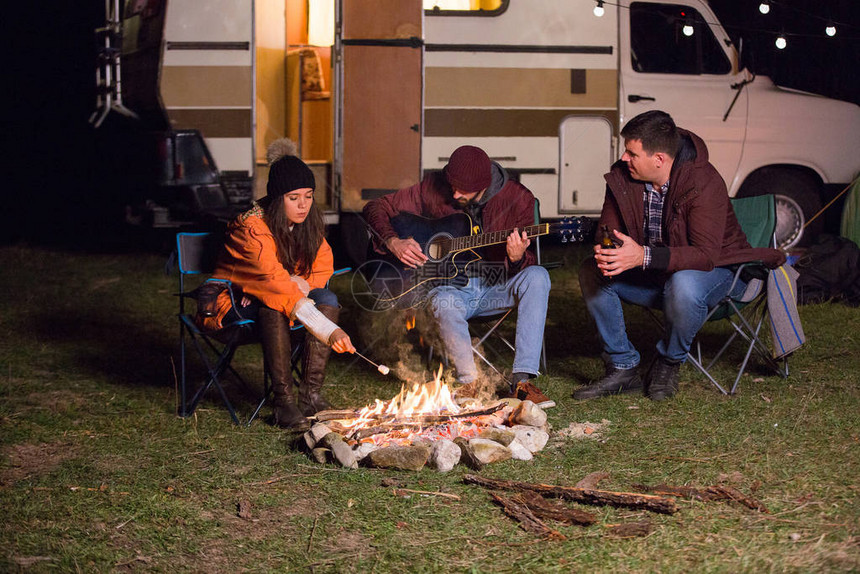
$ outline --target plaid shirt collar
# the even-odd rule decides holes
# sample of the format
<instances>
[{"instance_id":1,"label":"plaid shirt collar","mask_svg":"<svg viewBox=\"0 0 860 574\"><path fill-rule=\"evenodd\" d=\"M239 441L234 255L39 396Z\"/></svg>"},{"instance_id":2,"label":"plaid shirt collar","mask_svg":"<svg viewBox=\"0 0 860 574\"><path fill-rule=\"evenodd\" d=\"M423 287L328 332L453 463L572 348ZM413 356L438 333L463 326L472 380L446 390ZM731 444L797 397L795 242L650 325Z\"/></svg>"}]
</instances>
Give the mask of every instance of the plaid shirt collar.
<instances>
[{"instance_id":1,"label":"plaid shirt collar","mask_svg":"<svg viewBox=\"0 0 860 574\"><path fill-rule=\"evenodd\" d=\"M650 247L659 246L664 245L662 234L662 216L666 194L669 188L670 182L668 181L657 189L650 183L645 183L644 205L645 215L643 223L643 236L645 239L643 268L649 268L651 256Z\"/></svg>"}]
</instances>

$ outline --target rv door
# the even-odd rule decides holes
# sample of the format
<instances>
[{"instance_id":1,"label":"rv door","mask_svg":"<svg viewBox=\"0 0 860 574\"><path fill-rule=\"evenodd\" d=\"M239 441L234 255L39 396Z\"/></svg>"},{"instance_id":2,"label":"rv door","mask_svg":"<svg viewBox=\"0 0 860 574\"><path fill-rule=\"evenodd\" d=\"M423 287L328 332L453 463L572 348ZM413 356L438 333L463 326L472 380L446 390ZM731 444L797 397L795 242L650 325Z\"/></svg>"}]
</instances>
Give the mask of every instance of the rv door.
<instances>
[{"instance_id":1,"label":"rv door","mask_svg":"<svg viewBox=\"0 0 860 574\"><path fill-rule=\"evenodd\" d=\"M621 125L643 111L658 109L668 112L679 126L692 131L704 139L708 147L710 159L731 189L736 174L743 146L747 116L746 92L738 89L741 74L737 71L737 57L729 38L716 22L716 17L705 4L696 0L664 0L660 2L622 0L621 4L629 8L619 10L620 50L620 93Z\"/></svg>"},{"instance_id":2,"label":"rv door","mask_svg":"<svg viewBox=\"0 0 860 574\"><path fill-rule=\"evenodd\" d=\"M337 172L340 176L341 210L358 211L369 200L417 182L420 175L420 147L422 116L422 0L364 0L360 2L339 1L340 35L336 40L340 55L337 62L340 81L337 127Z\"/></svg>"}]
</instances>

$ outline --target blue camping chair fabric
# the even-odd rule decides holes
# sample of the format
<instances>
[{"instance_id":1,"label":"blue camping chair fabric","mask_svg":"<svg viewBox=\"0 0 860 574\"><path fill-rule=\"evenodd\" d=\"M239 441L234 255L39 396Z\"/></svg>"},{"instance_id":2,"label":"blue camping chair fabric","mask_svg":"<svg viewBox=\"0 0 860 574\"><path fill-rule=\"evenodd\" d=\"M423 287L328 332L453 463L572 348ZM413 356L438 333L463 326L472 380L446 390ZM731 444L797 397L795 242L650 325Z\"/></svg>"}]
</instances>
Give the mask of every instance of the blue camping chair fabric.
<instances>
[{"instance_id":1,"label":"blue camping chair fabric","mask_svg":"<svg viewBox=\"0 0 860 574\"><path fill-rule=\"evenodd\" d=\"M256 388L243 378L233 367L231 363L237 350L240 346L259 342L253 320L242 318L215 332L204 331L198 327L195 317L201 296L214 286L217 292L225 288L234 300L233 284L229 281L209 277L215 268L216 260L223 241L219 235L206 232L195 233L179 232L176 237L177 244L174 256L179 272L179 314L180 334L179 417L191 416L206 393L214 387L217 391L235 424L242 424L237 413L224 388L224 378L228 374L255 396L255 408L244 424L249 426L257 416L271 393L271 381L264 366L262 388ZM305 330L301 324L297 323L291 328L292 334L291 367L298 380L303 379L300 368ZM188 350L189 346L195 350L205 370L204 381L192 392L190 383ZM333 277L348 272L350 268L335 270Z\"/></svg>"}]
</instances>

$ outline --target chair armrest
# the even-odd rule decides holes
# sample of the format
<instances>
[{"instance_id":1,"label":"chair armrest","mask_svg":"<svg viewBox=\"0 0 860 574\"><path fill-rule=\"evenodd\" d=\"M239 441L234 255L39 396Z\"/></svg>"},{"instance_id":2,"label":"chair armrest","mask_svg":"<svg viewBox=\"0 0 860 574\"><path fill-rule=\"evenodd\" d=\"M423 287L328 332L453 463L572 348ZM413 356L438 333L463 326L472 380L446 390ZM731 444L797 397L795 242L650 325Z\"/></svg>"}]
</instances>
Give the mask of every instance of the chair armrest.
<instances>
[{"instance_id":1,"label":"chair armrest","mask_svg":"<svg viewBox=\"0 0 860 574\"><path fill-rule=\"evenodd\" d=\"M351 271L353 269L350 267L345 267L335 270L332 274L332 275L326 283L326 287L328 287L332 279L340 275L346 274L347 273Z\"/></svg>"},{"instance_id":2,"label":"chair armrest","mask_svg":"<svg viewBox=\"0 0 860 574\"><path fill-rule=\"evenodd\" d=\"M758 279L763 280L767 279L769 273L769 269L763 261L752 261L741 264L738 268L737 275L746 282L752 279Z\"/></svg>"}]
</instances>

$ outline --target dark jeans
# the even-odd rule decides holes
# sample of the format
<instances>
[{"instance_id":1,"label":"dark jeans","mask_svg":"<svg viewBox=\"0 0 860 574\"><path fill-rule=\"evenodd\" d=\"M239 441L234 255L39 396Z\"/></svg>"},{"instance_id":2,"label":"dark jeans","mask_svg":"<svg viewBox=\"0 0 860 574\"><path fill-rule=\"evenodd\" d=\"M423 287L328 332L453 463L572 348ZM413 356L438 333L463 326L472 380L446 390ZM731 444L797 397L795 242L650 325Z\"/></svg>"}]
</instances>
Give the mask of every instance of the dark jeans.
<instances>
[{"instance_id":1,"label":"dark jeans","mask_svg":"<svg viewBox=\"0 0 860 574\"><path fill-rule=\"evenodd\" d=\"M667 331L657 346L658 354L673 362L684 362L695 336L704 323L709 309L714 306L728 293L734 274L730 269L718 267L710 271L683 270L668 274L638 269L631 269L609 280L601 274L592 257L582 264L579 275L582 294L587 308L594 319L606 353L613 366L622 369L634 368L640 361L640 354L628 339L622 305L625 302L663 311ZM746 283L739 281L733 294L738 295L744 291Z\"/></svg>"},{"instance_id":2,"label":"dark jeans","mask_svg":"<svg viewBox=\"0 0 860 574\"><path fill-rule=\"evenodd\" d=\"M236 308L231 308L225 316L222 322L225 325L241 319L257 320L259 310L262 305L260 301L253 297L248 296L251 302L245 307L239 307L238 312ZM336 294L325 288L316 288L309 292L308 297L314 301L317 305L326 305L338 307L338 300ZM239 300L235 302L239 305Z\"/></svg>"}]
</instances>

